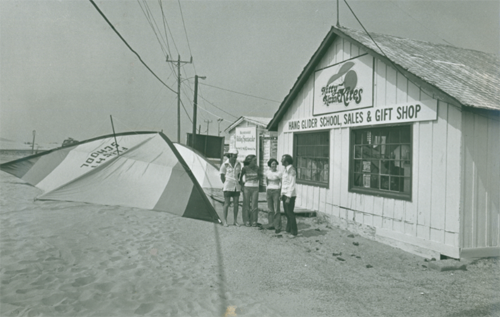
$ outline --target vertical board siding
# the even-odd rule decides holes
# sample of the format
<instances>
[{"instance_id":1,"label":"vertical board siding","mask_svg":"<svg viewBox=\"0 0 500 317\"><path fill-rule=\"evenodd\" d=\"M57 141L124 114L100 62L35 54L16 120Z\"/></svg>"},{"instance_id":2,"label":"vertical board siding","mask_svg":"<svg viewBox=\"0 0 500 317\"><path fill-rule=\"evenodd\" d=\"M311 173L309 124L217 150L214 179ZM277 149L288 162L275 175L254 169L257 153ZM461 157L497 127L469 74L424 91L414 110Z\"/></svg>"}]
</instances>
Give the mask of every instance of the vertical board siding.
<instances>
[{"instance_id":1,"label":"vertical board siding","mask_svg":"<svg viewBox=\"0 0 500 317\"><path fill-rule=\"evenodd\" d=\"M473 247L473 229L475 225L474 220L474 207L473 203L475 190L474 189L475 182L474 171L473 148L471 148L474 144L474 124L473 115L468 112L462 112L463 122L463 148L464 152L463 163L463 177L464 187L462 195L463 203L463 208L461 218L461 231L462 235L461 240L461 244L462 248L469 248Z\"/></svg>"},{"instance_id":2,"label":"vertical board siding","mask_svg":"<svg viewBox=\"0 0 500 317\"><path fill-rule=\"evenodd\" d=\"M500 174L500 165L499 161L500 153L500 121L494 119L490 119L482 115L466 111L463 115L462 125L464 133L463 144L464 151L463 156L464 166L462 170L464 179L462 220L461 221L461 248L499 247L499 215L500 211L499 202Z\"/></svg>"},{"instance_id":3,"label":"vertical board siding","mask_svg":"<svg viewBox=\"0 0 500 317\"><path fill-rule=\"evenodd\" d=\"M461 110L455 106L442 102L438 105L438 119L430 122L416 122L412 124L412 194L411 201L407 201L349 192L350 128L331 129L330 134L330 176L328 189L305 185L298 186L300 193L297 199L297 206L321 211L344 220L352 220L365 225L401 233L419 239L441 243L456 247L463 245L465 240L473 238L470 231L468 237L460 236L460 223L459 212L469 198L460 201L462 182L473 174L470 166L467 171L462 170L462 161L472 162L472 157L465 158L463 146L462 127L464 123ZM412 101L430 99L429 95L423 93L419 87L382 60L375 59L374 64L375 70L373 88L374 107L379 107ZM313 116L313 104L314 72L296 97L280 124L281 131L278 146L278 155L293 153L293 133L283 133L283 126L289 121ZM367 52L345 39L337 38L318 64L317 68L324 68ZM496 212L485 213L484 217L489 225L483 229L491 233L483 238L498 244L500 240L498 226L500 222L498 210L500 204L498 196L488 193L490 198L485 198L482 203L474 203L480 207L484 205L492 204L496 206ZM482 181L487 183L486 187L500 186L494 176ZM498 171L498 162L487 161L489 168ZM488 128L485 133L498 135L499 128ZM471 218L473 214L469 212L463 216ZM492 239L493 230L496 235Z\"/></svg>"},{"instance_id":4,"label":"vertical board siding","mask_svg":"<svg viewBox=\"0 0 500 317\"><path fill-rule=\"evenodd\" d=\"M461 185L462 179L461 175L462 153L462 146L461 142L462 136L462 126L461 113L459 109L453 106L447 105L448 112L447 139L447 153L446 164L447 168L446 183L446 192L445 231L450 232L458 233L460 228L460 218L458 212L460 209L460 199L456 198L461 196Z\"/></svg>"},{"instance_id":5,"label":"vertical board siding","mask_svg":"<svg viewBox=\"0 0 500 317\"><path fill-rule=\"evenodd\" d=\"M417 214L417 233L421 239L429 240L430 226L430 214L432 207L431 195L434 188L432 181L432 175L433 171L432 160L433 155L432 150L432 138L433 140L432 130L433 124L429 122L421 122L415 124L420 126L419 142L419 146L414 153L414 156L419 156L419 181L417 189L419 193L419 206Z\"/></svg>"},{"instance_id":6,"label":"vertical board siding","mask_svg":"<svg viewBox=\"0 0 500 317\"><path fill-rule=\"evenodd\" d=\"M488 172L489 174L487 162L488 155L484 155L488 152L487 145L487 132L488 120L484 117L476 115L474 116L475 124L475 137L476 141L474 146L475 162L477 177L477 183L475 187L476 191L475 196L477 198L475 202L476 206L476 222L477 226L474 239L476 243L475 247L486 247L486 235L488 234L486 216L488 212L486 203L487 197L487 188Z\"/></svg>"},{"instance_id":7,"label":"vertical board siding","mask_svg":"<svg viewBox=\"0 0 500 317\"><path fill-rule=\"evenodd\" d=\"M490 234L487 243L488 246L500 246L500 190L500 149L499 145L500 135L500 122L492 120L490 120L488 127L488 149L491 149L491 153L488 157L488 170L492 172L489 175L489 184L488 188L492 189L488 198L490 199L488 206L489 214L488 213L489 230ZM496 193L494 192L495 188L498 189Z\"/></svg>"},{"instance_id":8,"label":"vertical board siding","mask_svg":"<svg viewBox=\"0 0 500 317\"><path fill-rule=\"evenodd\" d=\"M431 179L432 189L430 223L431 228L440 230L440 234L436 232L431 238L434 241L444 243L445 214L446 210L446 198L447 160L447 104L438 104L438 120L432 123L433 128L432 149L432 170Z\"/></svg>"}]
</instances>

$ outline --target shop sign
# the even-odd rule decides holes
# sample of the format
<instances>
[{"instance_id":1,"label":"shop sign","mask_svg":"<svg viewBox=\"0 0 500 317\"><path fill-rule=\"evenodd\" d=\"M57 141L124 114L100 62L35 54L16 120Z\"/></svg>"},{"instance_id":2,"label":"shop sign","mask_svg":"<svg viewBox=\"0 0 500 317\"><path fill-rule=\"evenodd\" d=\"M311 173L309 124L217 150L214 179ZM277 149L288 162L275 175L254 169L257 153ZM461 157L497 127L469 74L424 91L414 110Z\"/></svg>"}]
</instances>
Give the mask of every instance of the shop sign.
<instances>
[{"instance_id":1,"label":"shop sign","mask_svg":"<svg viewBox=\"0 0 500 317\"><path fill-rule=\"evenodd\" d=\"M373 81L373 57L368 54L316 71L314 77L314 88L313 115L319 115L363 108L372 107Z\"/></svg>"},{"instance_id":2,"label":"shop sign","mask_svg":"<svg viewBox=\"0 0 500 317\"><path fill-rule=\"evenodd\" d=\"M395 124L407 122L430 121L437 119L437 100L425 100L395 105L350 111L336 114L332 114L292 120L285 123L284 132L295 132L348 127L388 124Z\"/></svg>"},{"instance_id":3,"label":"shop sign","mask_svg":"<svg viewBox=\"0 0 500 317\"><path fill-rule=\"evenodd\" d=\"M238 156L238 161L243 162L246 156L252 154L258 157L257 146L257 126L251 127L237 127L235 130L235 146L239 153Z\"/></svg>"}]
</instances>

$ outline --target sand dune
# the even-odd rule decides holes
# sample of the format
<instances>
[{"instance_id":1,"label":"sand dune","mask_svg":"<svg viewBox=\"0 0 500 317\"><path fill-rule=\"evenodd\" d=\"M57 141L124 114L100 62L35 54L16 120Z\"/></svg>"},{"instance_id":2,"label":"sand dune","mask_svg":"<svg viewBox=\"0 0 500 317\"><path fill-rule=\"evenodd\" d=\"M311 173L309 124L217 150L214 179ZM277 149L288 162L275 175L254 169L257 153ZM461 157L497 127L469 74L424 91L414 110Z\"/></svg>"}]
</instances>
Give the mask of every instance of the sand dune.
<instances>
[{"instance_id":1,"label":"sand dune","mask_svg":"<svg viewBox=\"0 0 500 317\"><path fill-rule=\"evenodd\" d=\"M353 238L346 232L331 226L319 218L299 218L299 238L293 239L275 237L274 232L243 227L224 227L206 222L179 217L166 213L112 206L102 206L82 203L32 200L42 192L5 173L0 174L0 316L274 316L445 316L498 315L498 296L500 292L500 270L497 261L485 261L469 264L468 271L446 273L429 270L424 259L357 236ZM260 221L266 223L265 214L261 213Z\"/></svg>"}]
</instances>

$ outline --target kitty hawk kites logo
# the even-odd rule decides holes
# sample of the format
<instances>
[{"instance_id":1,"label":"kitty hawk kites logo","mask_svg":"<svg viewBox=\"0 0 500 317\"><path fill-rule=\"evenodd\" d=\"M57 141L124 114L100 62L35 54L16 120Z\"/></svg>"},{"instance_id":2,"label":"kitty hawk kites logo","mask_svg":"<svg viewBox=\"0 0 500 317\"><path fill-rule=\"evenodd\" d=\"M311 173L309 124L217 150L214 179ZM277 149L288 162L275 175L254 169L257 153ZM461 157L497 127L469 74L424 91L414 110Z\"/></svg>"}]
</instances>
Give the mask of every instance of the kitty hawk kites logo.
<instances>
[{"instance_id":1,"label":"kitty hawk kites logo","mask_svg":"<svg viewBox=\"0 0 500 317\"><path fill-rule=\"evenodd\" d=\"M356 87L358 80L356 72L350 69L355 65L353 62L347 62L342 65L337 73L330 77L326 85L321 88L324 104L327 106L337 103L343 103L347 107L353 101L357 104L361 103L363 89Z\"/></svg>"}]
</instances>

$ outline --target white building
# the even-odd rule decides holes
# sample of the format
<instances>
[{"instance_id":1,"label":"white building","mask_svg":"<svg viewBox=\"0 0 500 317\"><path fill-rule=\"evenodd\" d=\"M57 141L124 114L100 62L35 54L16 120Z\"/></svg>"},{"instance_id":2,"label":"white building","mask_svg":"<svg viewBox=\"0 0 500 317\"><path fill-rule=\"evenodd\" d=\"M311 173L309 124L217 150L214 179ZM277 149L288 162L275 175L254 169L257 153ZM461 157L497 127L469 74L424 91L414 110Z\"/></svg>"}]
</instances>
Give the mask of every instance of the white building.
<instances>
[{"instance_id":1,"label":"white building","mask_svg":"<svg viewBox=\"0 0 500 317\"><path fill-rule=\"evenodd\" d=\"M298 174L297 206L318 211L327 215L331 222L376 240L428 257L446 256L454 258L500 256L500 59L496 56L476 51L371 33L376 45L365 32L333 27L327 35L304 69L267 127L271 131L278 131L278 157L286 153L292 154Z\"/></svg>"}]
</instances>

